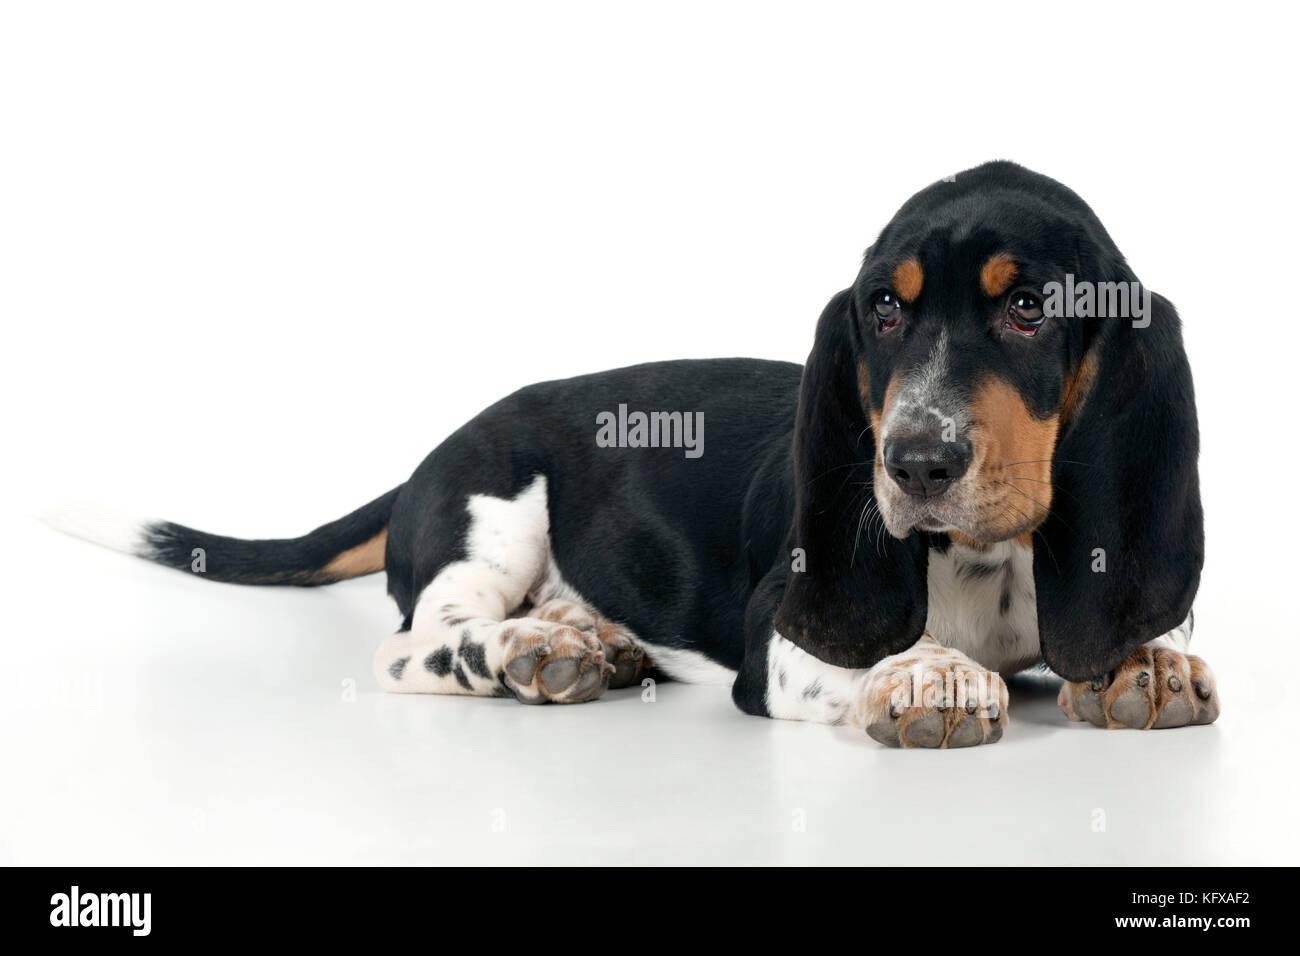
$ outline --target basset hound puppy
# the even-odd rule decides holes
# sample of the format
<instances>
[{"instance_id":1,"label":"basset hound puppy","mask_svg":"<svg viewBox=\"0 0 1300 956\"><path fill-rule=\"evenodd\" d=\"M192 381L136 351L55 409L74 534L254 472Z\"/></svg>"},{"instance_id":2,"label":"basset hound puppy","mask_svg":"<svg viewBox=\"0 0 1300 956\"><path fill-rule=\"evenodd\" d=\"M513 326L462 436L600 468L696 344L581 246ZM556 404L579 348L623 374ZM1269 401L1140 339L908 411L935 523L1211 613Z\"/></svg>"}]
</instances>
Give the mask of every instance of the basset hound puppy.
<instances>
[{"instance_id":1,"label":"basset hound puppy","mask_svg":"<svg viewBox=\"0 0 1300 956\"><path fill-rule=\"evenodd\" d=\"M752 715L854 725L889 747L957 747L997 741L1008 723L1005 675L1043 665L1064 679L1059 701L1066 716L1104 727L1162 728L1213 722L1220 706L1212 671L1187 651L1203 555L1196 409L1177 313L1169 302L1146 291L1092 210L1068 188L1009 162L992 162L929 186L908 201L869 248L854 282L826 305L806 365L743 359L662 362L528 386L488 408L442 442L402 486L299 539L240 541L157 520L107 524L65 515L63 528L214 581L317 586L383 570L403 623L378 649L374 678L387 691L513 697L525 703L580 703L658 677L729 685L737 707Z\"/></svg>"}]
</instances>

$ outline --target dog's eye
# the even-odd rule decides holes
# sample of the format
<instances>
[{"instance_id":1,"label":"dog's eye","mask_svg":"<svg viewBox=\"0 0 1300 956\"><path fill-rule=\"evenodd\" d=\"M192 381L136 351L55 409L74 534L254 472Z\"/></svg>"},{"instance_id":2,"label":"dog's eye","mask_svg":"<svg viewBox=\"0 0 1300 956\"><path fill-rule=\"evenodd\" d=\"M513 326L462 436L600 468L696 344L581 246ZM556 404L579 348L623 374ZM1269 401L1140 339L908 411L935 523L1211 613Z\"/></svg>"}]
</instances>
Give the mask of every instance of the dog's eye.
<instances>
[{"instance_id":1,"label":"dog's eye","mask_svg":"<svg viewBox=\"0 0 1300 956\"><path fill-rule=\"evenodd\" d=\"M880 331L887 331L900 324L902 317L901 305L898 300L892 293L882 292L875 297L873 304L873 309L878 320Z\"/></svg>"},{"instance_id":2,"label":"dog's eye","mask_svg":"<svg viewBox=\"0 0 1300 956\"><path fill-rule=\"evenodd\" d=\"M1014 293L1008 305L1007 325L1023 335L1034 336L1043 322L1044 316L1041 300L1035 296L1027 293Z\"/></svg>"}]
</instances>

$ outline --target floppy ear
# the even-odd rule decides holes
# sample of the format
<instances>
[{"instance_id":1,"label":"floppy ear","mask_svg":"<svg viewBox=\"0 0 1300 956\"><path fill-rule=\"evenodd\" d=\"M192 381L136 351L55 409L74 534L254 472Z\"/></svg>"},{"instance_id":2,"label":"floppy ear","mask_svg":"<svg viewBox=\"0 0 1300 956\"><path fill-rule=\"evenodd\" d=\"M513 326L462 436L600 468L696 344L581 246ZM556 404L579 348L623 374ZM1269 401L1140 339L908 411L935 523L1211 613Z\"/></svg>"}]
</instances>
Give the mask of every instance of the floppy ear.
<instances>
[{"instance_id":1,"label":"floppy ear","mask_svg":"<svg viewBox=\"0 0 1300 956\"><path fill-rule=\"evenodd\" d=\"M1067 680L1084 681L1108 672L1136 647L1179 626L1187 617L1200 580L1204 543L1197 465L1199 440L1191 374L1183 346L1179 318L1169 301L1153 294L1148 327L1135 327L1129 318L1095 319L1073 382L1067 384L1060 437L1054 457L1052 513L1035 537L1034 567L1041 648L1048 666Z\"/></svg>"},{"instance_id":2,"label":"floppy ear","mask_svg":"<svg viewBox=\"0 0 1300 956\"><path fill-rule=\"evenodd\" d=\"M824 662L843 667L867 667L883 657L910 647L922 634L926 617L927 547L919 534L901 540L876 532L879 521L874 515L873 468L875 445L857 368L859 326L850 289L831 299L818 324L814 345L803 372L793 444L795 495L794 517L786 545L786 556L801 548L807 567L792 561L774 624L781 635Z\"/></svg>"}]
</instances>

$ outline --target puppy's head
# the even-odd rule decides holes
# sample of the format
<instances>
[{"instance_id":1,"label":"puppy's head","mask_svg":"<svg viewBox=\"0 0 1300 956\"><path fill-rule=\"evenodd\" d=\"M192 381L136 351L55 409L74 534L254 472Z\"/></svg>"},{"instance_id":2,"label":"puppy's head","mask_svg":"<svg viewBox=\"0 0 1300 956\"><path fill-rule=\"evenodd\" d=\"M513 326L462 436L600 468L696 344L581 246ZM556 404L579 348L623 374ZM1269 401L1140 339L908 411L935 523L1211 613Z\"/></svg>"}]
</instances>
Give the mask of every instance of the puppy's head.
<instances>
[{"instance_id":1,"label":"puppy's head","mask_svg":"<svg viewBox=\"0 0 1300 956\"><path fill-rule=\"evenodd\" d=\"M1093 676L1139 644L1183 622L1201 567L1201 517L1196 478L1197 431L1192 391L1177 316L1167 301L1146 293L1095 215L1072 190L1011 163L997 161L934 184L907 202L868 251L856 281L824 312L804 375L795 445L796 513L791 537L807 549L810 571L791 575L778 619L810 636L831 633L844 661L856 638L838 620L869 634L870 658L910 645L924 625L927 551L954 541L974 548L1012 539L1033 547L1042 646L1049 663L1066 677ZM816 551L825 559L818 582L811 569Z\"/></svg>"},{"instance_id":2,"label":"puppy's head","mask_svg":"<svg viewBox=\"0 0 1300 956\"><path fill-rule=\"evenodd\" d=\"M852 337L859 368L860 399L871 426L875 498L886 530L898 538L915 531L945 533L966 544L982 545L1033 533L1052 511L1052 461L1062 426L1077 413L1093 383L1081 350L1087 318L1053 314L1045 289L1071 274L1110 275L1118 265L1108 253L1109 239L1091 213L1065 188L1010 164L992 164L927 189L906 204L869 252L851 292Z\"/></svg>"}]
</instances>

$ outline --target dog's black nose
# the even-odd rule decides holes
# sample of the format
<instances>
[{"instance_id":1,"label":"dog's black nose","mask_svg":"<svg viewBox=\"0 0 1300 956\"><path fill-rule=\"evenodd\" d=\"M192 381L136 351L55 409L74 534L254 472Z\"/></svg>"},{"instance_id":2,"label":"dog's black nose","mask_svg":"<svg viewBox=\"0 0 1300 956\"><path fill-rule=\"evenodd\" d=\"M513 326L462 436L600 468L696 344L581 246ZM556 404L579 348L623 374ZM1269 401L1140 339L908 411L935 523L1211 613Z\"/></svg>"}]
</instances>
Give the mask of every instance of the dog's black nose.
<instances>
[{"instance_id":1,"label":"dog's black nose","mask_svg":"<svg viewBox=\"0 0 1300 956\"><path fill-rule=\"evenodd\" d=\"M884 452L884 466L890 477L909 495L927 498L937 496L965 474L970 464L972 453L971 444L966 441L946 442L930 436L902 437L886 441Z\"/></svg>"}]
</instances>

